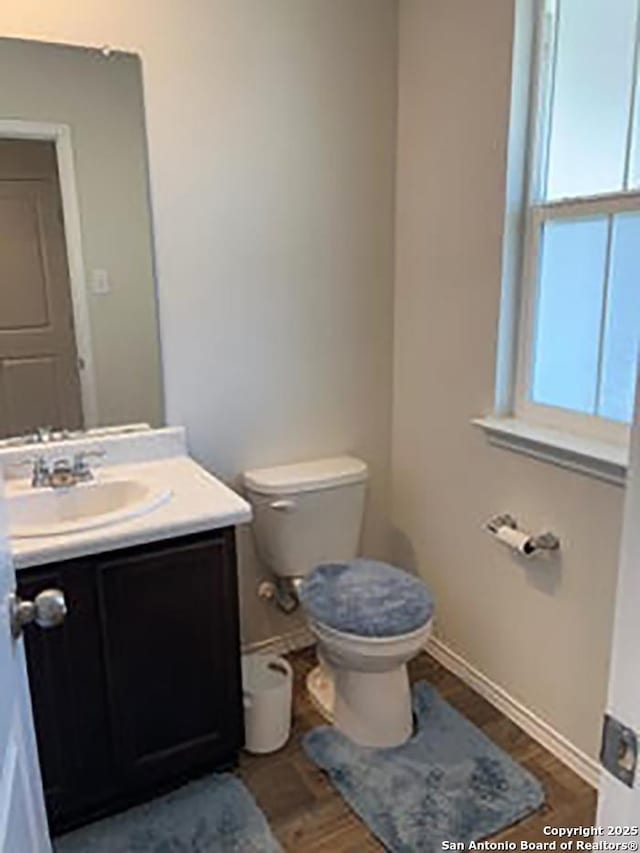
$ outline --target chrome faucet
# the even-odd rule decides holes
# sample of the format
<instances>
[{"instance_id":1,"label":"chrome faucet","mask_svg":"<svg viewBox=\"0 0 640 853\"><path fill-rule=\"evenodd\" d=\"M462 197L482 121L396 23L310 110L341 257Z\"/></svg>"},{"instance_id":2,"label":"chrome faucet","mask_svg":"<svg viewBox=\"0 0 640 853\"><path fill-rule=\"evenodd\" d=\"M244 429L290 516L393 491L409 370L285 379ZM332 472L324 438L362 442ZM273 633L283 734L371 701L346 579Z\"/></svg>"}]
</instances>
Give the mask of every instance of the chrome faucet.
<instances>
[{"instance_id":1,"label":"chrome faucet","mask_svg":"<svg viewBox=\"0 0 640 853\"><path fill-rule=\"evenodd\" d=\"M64 458L54 460L52 464L43 456L27 459L15 464L19 466L32 465L31 484L33 488L42 488L49 487L55 489L73 486L78 483L90 481L95 477L88 462L89 458L99 458L104 456L104 451L80 451L74 455L72 459Z\"/></svg>"}]
</instances>

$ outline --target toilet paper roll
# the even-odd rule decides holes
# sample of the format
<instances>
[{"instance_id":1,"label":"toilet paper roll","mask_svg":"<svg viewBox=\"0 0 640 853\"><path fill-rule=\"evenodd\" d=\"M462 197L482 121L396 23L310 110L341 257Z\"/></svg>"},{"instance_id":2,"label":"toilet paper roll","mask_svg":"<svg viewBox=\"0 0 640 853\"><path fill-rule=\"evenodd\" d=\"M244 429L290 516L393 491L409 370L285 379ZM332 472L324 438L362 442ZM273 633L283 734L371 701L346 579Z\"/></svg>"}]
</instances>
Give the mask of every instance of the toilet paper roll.
<instances>
[{"instance_id":1,"label":"toilet paper roll","mask_svg":"<svg viewBox=\"0 0 640 853\"><path fill-rule=\"evenodd\" d=\"M519 530L506 526L502 526L495 533L496 538L512 549L525 556L529 557L533 555L537 549L533 537L529 534Z\"/></svg>"}]
</instances>

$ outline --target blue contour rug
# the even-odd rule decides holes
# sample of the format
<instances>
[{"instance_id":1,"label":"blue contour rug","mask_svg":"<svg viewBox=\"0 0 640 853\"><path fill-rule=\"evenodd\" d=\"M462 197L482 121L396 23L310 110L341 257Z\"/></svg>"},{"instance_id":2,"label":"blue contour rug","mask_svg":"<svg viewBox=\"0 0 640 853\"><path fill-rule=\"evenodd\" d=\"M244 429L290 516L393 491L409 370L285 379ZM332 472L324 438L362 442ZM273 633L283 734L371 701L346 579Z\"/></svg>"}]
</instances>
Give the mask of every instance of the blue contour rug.
<instances>
[{"instance_id":1,"label":"blue contour rug","mask_svg":"<svg viewBox=\"0 0 640 853\"><path fill-rule=\"evenodd\" d=\"M55 853L188 853L280 853L280 847L272 835L265 817L242 782L231 774L215 774L185 786L169 794L59 837L54 842Z\"/></svg>"},{"instance_id":2,"label":"blue contour rug","mask_svg":"<svg viewBox=\"0 0 640 853\"><path fill-rule=\"evenodd\" d=\"M467 844L498 832L537 810L545 803L545 793L539 781L490 740L474 725L455 710L428 684L421 682L413 688L413 704L416 720L415 734L401 747L378 749L359 747L331 726L322 726L308 732L303 741L304 749L313 762L325 772L350 806L391 853L429 853L442 850L443 841Z\"/></svg>"}]
</instances>

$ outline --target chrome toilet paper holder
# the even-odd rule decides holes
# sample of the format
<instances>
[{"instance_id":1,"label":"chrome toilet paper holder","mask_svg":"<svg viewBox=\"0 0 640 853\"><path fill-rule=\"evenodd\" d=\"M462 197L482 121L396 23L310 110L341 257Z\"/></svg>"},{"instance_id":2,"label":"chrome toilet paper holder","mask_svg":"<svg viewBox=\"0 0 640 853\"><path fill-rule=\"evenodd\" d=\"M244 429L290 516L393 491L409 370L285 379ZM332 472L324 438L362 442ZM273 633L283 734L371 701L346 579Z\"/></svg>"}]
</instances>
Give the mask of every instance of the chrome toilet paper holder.
<instances>
[{"instance_id":1,"label":"chrome toilet paper holder","mask_svg":"<svg viewBox=\"0 0 640 853\"><path fill-rule=\"evenodd\" d=\"M534 551L557 551L560 547L560 540L558 536L549 530L545 532L534 536L530 539ZM508 513L494 515L485 523L485 529L492 534L497 534L500 528L505 527L524 532L519 526L517 520Z\"/></svg>"}]
</instances>

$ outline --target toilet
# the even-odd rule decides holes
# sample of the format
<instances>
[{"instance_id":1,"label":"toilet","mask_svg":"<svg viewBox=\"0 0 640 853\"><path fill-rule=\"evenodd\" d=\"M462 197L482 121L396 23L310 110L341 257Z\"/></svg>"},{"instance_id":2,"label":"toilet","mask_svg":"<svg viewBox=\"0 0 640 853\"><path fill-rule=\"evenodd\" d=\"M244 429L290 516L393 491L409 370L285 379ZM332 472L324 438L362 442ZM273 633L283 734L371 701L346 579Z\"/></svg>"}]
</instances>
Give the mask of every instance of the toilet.
<instances>
[{"instance_id":1,"label":"toilet","mask_svg":"<svg viewBox=\"0 0 640 853\"><path fill-rule=\"evenodd\" d=\"M250 471L244 474L245 489L254 511L254 534L258 555L274 576L283 609L291 609L287 602L300 601L318 645L318 666L307 676L308 693L318 710L351 740L368 747L393 747L404 743L412 734L411 698L406 663L422 649L431 631L433 606L428 590L419 579L402 570L377 561L357 558L368 475L366 463L349 455Z\"/></svg>"}]
</instances>

